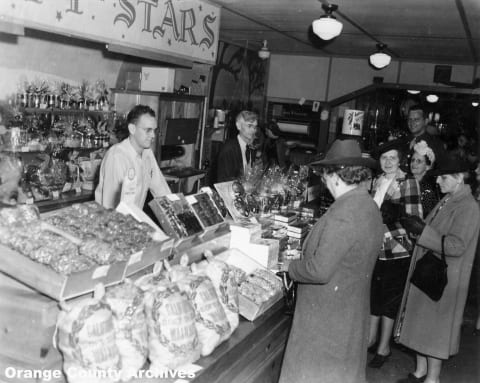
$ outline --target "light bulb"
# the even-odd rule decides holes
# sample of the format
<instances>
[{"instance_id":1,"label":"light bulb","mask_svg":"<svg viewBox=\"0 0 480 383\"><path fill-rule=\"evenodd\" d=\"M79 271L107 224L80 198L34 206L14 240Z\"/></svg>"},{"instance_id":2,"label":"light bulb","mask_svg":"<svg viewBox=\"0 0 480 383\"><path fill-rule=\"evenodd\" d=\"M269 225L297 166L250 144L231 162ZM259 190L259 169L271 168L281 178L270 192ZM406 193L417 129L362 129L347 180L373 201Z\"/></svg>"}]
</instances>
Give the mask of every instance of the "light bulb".
<instances>
[{"instance_id":1,"label":"light bulb","mask_svg":"<svg viewBox=\"0 0 480 383\"><path fill-rule=\"evenodd\" d=\"M330 40L338 36L341 32L343 28L343 24L334 18L332 17L322 17L313 21L312 26L313 32L317 35L324 40Z\"/></svg>"}]
</instances>

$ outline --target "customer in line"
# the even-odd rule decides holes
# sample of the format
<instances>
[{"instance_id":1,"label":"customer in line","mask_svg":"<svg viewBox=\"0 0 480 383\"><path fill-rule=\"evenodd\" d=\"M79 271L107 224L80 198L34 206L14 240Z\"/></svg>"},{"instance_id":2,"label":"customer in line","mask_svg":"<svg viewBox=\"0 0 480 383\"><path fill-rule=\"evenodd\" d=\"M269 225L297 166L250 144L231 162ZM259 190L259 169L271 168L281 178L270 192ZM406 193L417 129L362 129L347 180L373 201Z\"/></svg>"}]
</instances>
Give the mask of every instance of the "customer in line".
<instances>
[{"instance_id":1,"label":"customer in line","mask_svg":"<svg viewBox=\"0 0 480 383\"><path fill-rule=\"evenodd\" d=\"M434 301L410 282L406 286L396 328L399 342L416 352L416 370L398 382L403 383L414 382L439 383L442 362L459 351L460 334L473 260L480 228L480 209L472 194L470 186L463 183L469 169L469 164L459 159L451 158L445 161L435 173L441 190L445 195L424 221L418 217L406 217L402 219L403 225L410 234L417 237L412 263L409 272L409 280L416 263L429 250L433 250L439 258L442 250L442 237L448 270L448 283L439 301Z\"/></svg>"},{"instance_id":2,"label":"customer in line","mask_svg":"<svg viewBox=\"0 0 480 383\"><path fill-rule=\"evenodd\" d=\"M477 317L475 325L474 334L476 336L480 336L480 238L477 244L477 249L474 263L476 274L476 287L477 309ZM480 162L476 167L475 171L477 183L477 187L475 193L475 198L480 206Z\"/></svg>"},{"instance_id":3,"label":"customer in line","mask_svg":"<svg viewBox=\"0 0 480 383\"><path fill-rule=\"evenodd\" d=\"M425 141L427 144L433 151L437 159L443 157L447 154L444 144L438 137L427 132L428 121L428 117L424 107L419 104L410 106L409 110L407 123L410 134L406 139L406 159L408 164L413 153L413 148L415 144L421 141Z\"/></svg>"},{"instance_id":4,"label":"customer in line","mask_svg":"<svg viewBox=\"0 0 480 383\"><path fill-rule=\"evenodd\" d=\"M292 261L288 268L289 277L298 283L295 312L281 370L280 383L306 382L339 383L365 383L365 372L368 326L370 286L372 271L383 237L383 228L380 211L366 190L358 185L371 176L370 168L377 166L374 160L362 157L360 146L356 140L335 140L324 159L311 164L315 172L319 174L335 201L314 226L304 243L302 259Z\"/></svg>"},{"instance_id":5,"label":"customer in line","mask_svg":"<svg viewBox=\"0 0 480 383\"><path fill-rule=\"evenodd\" d=\"M414 145L413 150L413 154L410 161L410 169L412 174L417 180L419 182L421 194L421 202L423 210L423 215L427 216L440 199L440 194L434 178L428 173L433 167L435 163L435 155L432 149L428 146L426 142L422 140Z\"/></svg>"},{"instance_id":6,"label":"customer in line","mask_svg":"<svg viewBox=\"0 0 480 383\"><path fill-rule=\"evenodd\" d=\"M157 127L157 122L154 111L147 105L136 105L127 115L127 124L129 135L125 140L112 146L107 152L101 164L99 182L95 192L95 201L107 208L115 208L122 200L143 209L148 189L154 197L170 194L170 189L164 177L159 168L151 147L154 140Z\"/></svg>"},{"instance_id":7,"label":"customer in line","mask_svg":"<svg viewBox=\"0 0 480 383\"><path fill-rule=\"evenodd\" d=\"M369 351L375 354L367 366L373 368L381 368L391 354L390 346L395 318L399 309L409 267L413 246L405 230L399 220L402 215L409 214L422 217L422 209L419 183L415 178L400 169L400 164L402 157L401 142L397 140L388 142L378 148L377 151L382 172L374 181L372 193L374 199L381 211L385 230L382 249L379 253L372 278L371 301L371 315L369 341Z\"/></svg>"}]
</instances>

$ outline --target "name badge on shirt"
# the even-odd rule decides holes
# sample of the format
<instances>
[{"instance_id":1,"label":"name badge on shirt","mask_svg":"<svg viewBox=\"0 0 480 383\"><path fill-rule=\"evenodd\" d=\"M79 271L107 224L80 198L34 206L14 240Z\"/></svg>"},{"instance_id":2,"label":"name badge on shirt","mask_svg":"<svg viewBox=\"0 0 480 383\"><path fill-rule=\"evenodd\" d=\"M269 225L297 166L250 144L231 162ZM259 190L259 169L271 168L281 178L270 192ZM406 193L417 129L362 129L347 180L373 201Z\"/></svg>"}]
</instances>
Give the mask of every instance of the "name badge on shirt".
<instances>
[{"instance_id":1,"label":"name badge on shirt","mask_svg":"<svg viewBox=\"0 0 480 383\"><path fill-rule=\"evenodd\" d=\"M125 202L129 204L135 204L135 197L137 186L137 178L135 173L135 169L131 168L127 171L127 175L124 178L122 185L121 196L121 201Z\"/></svg>"}]
</instances>

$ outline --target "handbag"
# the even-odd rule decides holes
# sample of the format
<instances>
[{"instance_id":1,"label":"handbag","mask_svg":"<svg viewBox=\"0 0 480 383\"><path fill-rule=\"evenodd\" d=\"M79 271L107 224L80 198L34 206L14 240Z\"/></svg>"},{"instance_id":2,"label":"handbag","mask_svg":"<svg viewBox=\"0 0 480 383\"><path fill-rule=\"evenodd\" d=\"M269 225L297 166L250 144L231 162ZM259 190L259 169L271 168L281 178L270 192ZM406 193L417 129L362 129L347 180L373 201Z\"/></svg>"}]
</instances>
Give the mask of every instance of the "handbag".
<instances>
[{"instance_id":1,"label":"handbag","mask_svg":"<svg viewBox=\"0 0 480 383\"><path fill-rule=\"evenodd\" d=\"M439 258L430 250L419 260L416 262L414 270L411 277L410 282L414 285L434 301L439 301L448 282L447 271L448 266L445 259L444 246L444 242L445 236L442 236L441 242L442 248L441 258Z\"/></svg>"}]
</instances>

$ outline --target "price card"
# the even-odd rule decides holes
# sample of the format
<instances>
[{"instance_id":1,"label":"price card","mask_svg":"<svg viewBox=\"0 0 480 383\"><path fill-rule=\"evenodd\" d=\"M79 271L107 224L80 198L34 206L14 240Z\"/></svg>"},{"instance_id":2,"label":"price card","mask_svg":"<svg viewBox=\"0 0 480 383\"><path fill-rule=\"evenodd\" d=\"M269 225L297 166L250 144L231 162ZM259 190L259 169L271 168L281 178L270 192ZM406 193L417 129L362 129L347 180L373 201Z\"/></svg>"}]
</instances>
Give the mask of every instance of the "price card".
<instances>
[{"instance_id":1,"label":"price card","mask_svg":"<svg viewBox=\"0 0 480 383\"><path fill-rule=\"evenodd\" d=\"M75 190L76 194L81 194L82 191L81 186L82 185L81 181L76 181L75 183L74 181L72 188Z\"/></svg>"},{"instance_id":2,"label":"price card","mask_svg":"<svg viewBox=\"0 0 480 383\"><path fill-rule=\"evenodd\" d=\"M143 252L144 251L140 251L130 256L130 258L128 262L128 265L131 265L140 262L142 258Z\"/></svg>"},{"instance_id":3,"label":"price card","mask_svg":"<svg viewBox=\"0 0 480 383\"><path fill-rule=\"evenodd\" d=\"M72 190L72 183L68 182L63 186L62 193L63 193L67 192L71 190Z\"/></svg>"},{"instance_id":4,"label":"price card","mask_svg":"<svg viewBox=\"0 0 480 383\"><path fill-rule=\"evenodd\" d=\"M60 197L60 192L58 190L54 190L53 192L52 190L52 198L55 199L59 199Z\"/></svg>"},{"instance_id":5,"label":"price card","mask_svg":"<svg viewBox=\"0 0 480 383\"><path fill-rule=\"evenodd\" d=\"M28 197L25 202L26 204L30 205L34 204L34 198L32 197Z\"/></svg>"},{"instance_id":6,"label":"price card","mask_svg":"<svg viewBox=\"0 0 480 383\"><path fill-rule=\"evenodd\" d=\"M198 202L194 196L192 195L190 195L185 197L188 203L192 205Z\"/></svg>"},{"instance_id":7,"label":"price card","mask_svg":"<svg viewBox=\"0 0 480 383\"><path fill-rule=\"evenodd\" d=\"M170 194L166 196L170 201L179 201L180 199L178 195L174 194Z\"/></svg>"},{"instance_id":8,"label":"price card","mask_svg":"<svg viewBox=\"0 0 480 383\"><path fill-rule=\"evenodd\" d=\"M106 266L101 266L96 268L92 275L92 279L96 279L101 278L107 275L108 272L110 267L109 265L104 265Z\"/></svg>"},{"instance_id":9,"label":"price card","mask_svg":"<svg viewBox=\"0 0 480 383\"><path fill-rule=\"evenodd\" d=\"M21 152L29 152L29 147L27 146L22 146L21 148Z\"/></svg>"}]
</instances>

